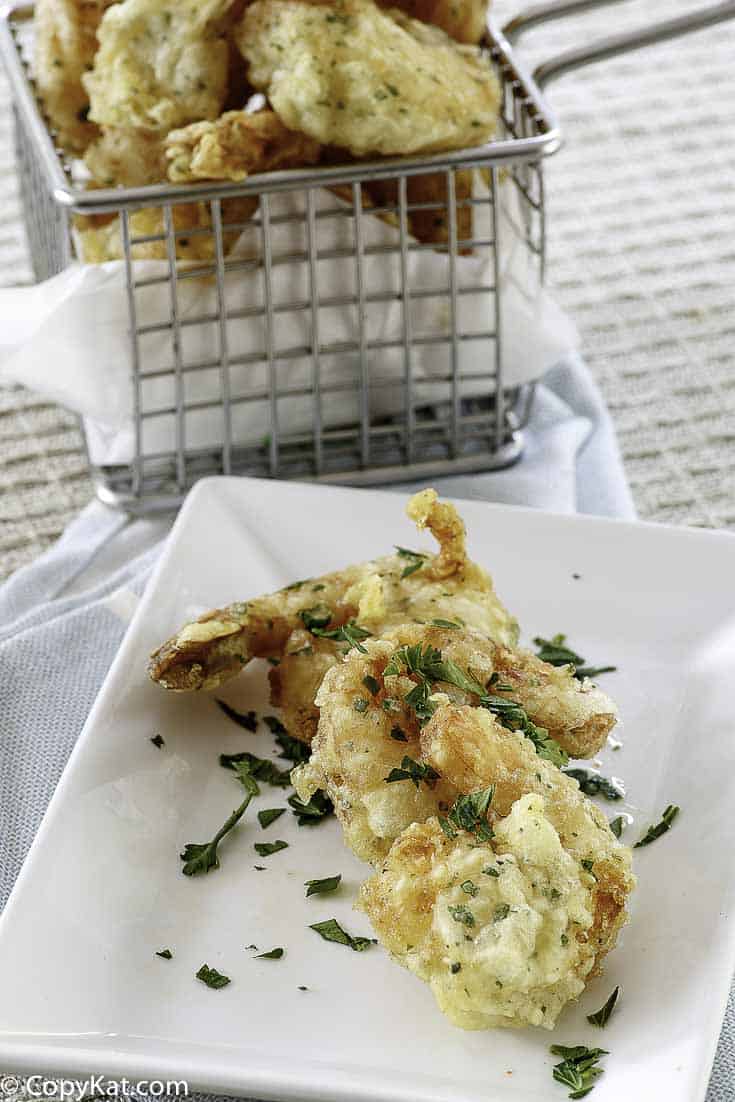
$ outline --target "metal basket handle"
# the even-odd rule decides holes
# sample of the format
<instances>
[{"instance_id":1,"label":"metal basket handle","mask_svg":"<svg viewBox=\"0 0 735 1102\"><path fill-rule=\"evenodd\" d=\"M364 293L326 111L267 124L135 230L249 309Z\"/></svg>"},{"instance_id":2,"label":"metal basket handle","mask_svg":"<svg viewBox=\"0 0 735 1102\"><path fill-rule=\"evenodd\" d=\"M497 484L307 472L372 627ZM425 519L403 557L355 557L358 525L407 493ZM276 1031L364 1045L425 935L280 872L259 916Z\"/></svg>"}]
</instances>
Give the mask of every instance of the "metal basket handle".
<instances>
[{"instance_id":1,"label":"metal basket handle","mask_svg":"<svg viewBox=\"0 0 735 1102\"><path fill-rule=\"evenodd\" d=\"M560 76L584 66L661 42L735 18L735 0L724 1L690 14L655 23L639 30L607 36L589 45L567 51L539 65L533 73L534 82L541 88ZM622 0L557 0L557 2L537 4L530 7L510 21L502 30L508 41L515 42L521 34L534 27L564 17L589 11Z\"/></svg>"}]
</instances>

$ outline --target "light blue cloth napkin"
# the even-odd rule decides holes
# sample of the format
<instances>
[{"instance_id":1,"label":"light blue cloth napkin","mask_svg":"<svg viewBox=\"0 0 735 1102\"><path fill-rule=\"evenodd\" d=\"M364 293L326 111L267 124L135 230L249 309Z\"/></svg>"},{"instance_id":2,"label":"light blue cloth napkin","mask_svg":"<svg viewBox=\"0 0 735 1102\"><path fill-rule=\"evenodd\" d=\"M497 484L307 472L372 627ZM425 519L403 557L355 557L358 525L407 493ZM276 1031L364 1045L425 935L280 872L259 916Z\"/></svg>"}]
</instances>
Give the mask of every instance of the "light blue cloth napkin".
<instances>
[{"instance_id":1,"label":"light blue cloth napkin","mask_svg":"<svg viewBox=\"0 0 735 1102\"><path fill-rule=\"evenodd\" d=\"M129 618L154 565L172 517L133 521L96 502L86 508L55 546L32 565L19 571L0 590L0 906L4 906L65 764L123 636ZM557 512L581 512L632 519L635 515L608 413L583 363L574 359L551 371L538 391L522 461L506 471L449 477L432 481L440 492L460 497L534 506ZM735 1002L731 1000L711 1081L708 1102L735 1102Z\"/></svg>"}]
</instances>

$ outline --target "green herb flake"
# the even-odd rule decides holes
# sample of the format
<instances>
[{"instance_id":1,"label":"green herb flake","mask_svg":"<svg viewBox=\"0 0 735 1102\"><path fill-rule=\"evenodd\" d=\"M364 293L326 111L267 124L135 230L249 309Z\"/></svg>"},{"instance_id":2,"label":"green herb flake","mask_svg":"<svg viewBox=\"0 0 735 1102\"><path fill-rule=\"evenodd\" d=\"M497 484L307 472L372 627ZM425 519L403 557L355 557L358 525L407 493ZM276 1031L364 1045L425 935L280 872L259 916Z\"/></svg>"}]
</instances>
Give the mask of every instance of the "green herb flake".
<instances>
[{"instance_id":1,"label":"green herb flake","mask_svg":"<svg viewBox=\"0 0 735 1102\"><path fill-rule=\"evenodd\" d=\"M581 790L585 795L592 796L599 795L610 801L617 801L623 799L625 795L624 789L620 783L614 780L609 780L600 774L584 768L572 768L563 770L569 776L577 780Z\"/></svg>"},{"instance_id":2,"label":"green herb flake","mask_svg":"<svg viewBox=\"0 0 735 1102\"><path fill-rule=\"evenodd\" d=\"M207 872L220 866L218 847L223 838L228 834L242 817L253 797L257 792L257 786L251 779L251 786L248 790L245 798L239 807L235 809L210 842L201 844L195 843L188 843L179 857L184 863L182 871L185 875L189 876Z\"/></svg>"},{"instance_id":3,"label":"green herb flake","mask_svg":"<svg viewBox=\"0 0 735 1102\"><path fill-rule=\"evenodd\" d=\"M158 732L156 735L150 738L150 742L158 749L161 749L165 744L163 737Z\"/></svg>"},{"instance_id":4,"label":"green herb flake","mask_svg":"<svg viewBox=\"0 0 735 1102\"><path fill-rule=\"evenodd\" d=\"M288 847L288 843L282 840L277 840L273 842L254 843L254 848L260 856L268 856L280 851Z\"/></svg>"},{"instance_id":5,"label":"green herb flake","mask_svg":"<svg viewBox=\"0 0 735 1102\"><path fill-rule=\"evenodd\" d=\"M431 620L431 625L442 628L458 630L462 627L460 624L446 619L437 618Z\"/></svg>"},{"instance_id":6,"label":"green herb flake","mask_svg":"<svg viewBox=\"0 0 735 1102\"><path fill-rule=\"evenodd\" d=\"M429 557L427 554L416 552L396 545L396 551L398 555L408 561L401 574L401 578L404 579L410 576L422 568Z\"/></svg>"},{"instance_id":7,"label":"green herb flake","mask_svg":"<svg viewBox=\"0 0 735 1102\"><path fill-rule=\"evenodd\" d=\"M173 957L173 952L168 948L158 951L156 951L155 955L163 959L167 960L171 960Z\"/></svg>"},{"instance_id":8,"label":"green herb flake","mask_svg":"<svg viewBox=\"0 0 735 1102\"><path fill-rule=\"evenodd\" d=\"M611 820L609 824L611 830L616 838L620 839L621 835L627 824L625 817L621 815Z\"/></svg>"},{"instance_id":9,"label":"green herb flake","mask_svg":"<svg viewBox=\"0 0 735 1102\"><path fill-rule=\"evenodd\" d=\"M241 713L223 700L217 698L216 702L218 706L224 714L239 726L252 733L257 730L258 723L257 714L253 711Z\"/></svg>"},{"instance_id":10,"label":"green herb flake","mask_svg":"<svg viewBox=\"0 0 735 1102\"><path fill-rule=\"evenodd\" d=\"M357 697L353 702L353 706L355 711L359 713L365 713L369 707L369 703L367 699L362 697Z\"/></svg>"},{"instance_id":11,"label":"green herb flake","mask_svg":"<svg viewBox=\"0 0 735 1102\"><path fill-rule=\"evenodd\" d=\"M458 832L453 828L451 823L445 817L439 816L438 821L442 830L450 840L456 839Z\"/></svg>"},{"instance_id":12,"label":"green herb flake","mask_svg":"<svg viewBox=\"0 0 735 1102\"><path fill-rule=\"evenodd\" d=\"M448 814L449 821L460 830L471 833L481 841L490 841L494 835L492 829L487 821L487 816L494 794L494 784L486 788L467 795L460 795L455 802Z\"/></svg>"},{"instance_id":13,"label":"green herb flake","mask_svg":"<svg viewBox=\"0 0 735 1102\"><path fill-rule=\"evenodd\" d=\"M475 885L473 881L468 879L461 884L461 890L471 897L474 897L478 895L480 889Z\"/></svg>"},{"instance_id":14,"label":"green herb flake","mask_svg":"<svg viewBox=\"0 0 735 1102\"><path fill-rule=\"evenodd\" d=\"M621 986L617 985L603 1006L596 1012L587 1016L587 1021L591 1024L599 1027L604 1028L613 1012L619 997Z\"/></svg>"},{"instance_id":15,"label":"green herb flake","mask_svg":"<svg viewBox=\"0 0 735 1102\"><path fill-rule=\"evenodd\" d=\"M361 952L378 943L376 939L350 935L340 925L335 918L309 925L308 927L319 934L324 940L348 946L354 951Z\"/></svg>"},{"instance_id":16,"label":"green herb flake","mask_svg":"<svg viewBox=\"0 0 735 1102\"><path fill-rule=\"evenodd\" d=\"M412 781L417 789L423 781L429 788L433 788L440 776L428 763L419 763L408 756L404 756L400 767L394 767L385 779L386 784L408 780Z\"/></svg>"},{"instance_id":17,"label":"green herb flake","mask_svg":"<svg viewBox=\"0 0 735 1102\"><path fill-rule=\"evenodd\" d=\"M475 916L465 904L449 905L448 910L452 918L457 922L468 927L473 927L475 924Z\"/></svg>"},{"instance_id":18,"label":"green herb flake","mask_svg":"<svg viewBox=\"0 0 735 1102\"><path fill-rule=\"evenodd\" d=\"M274 736L275 740L281 751L277 757L289 760L296 765L301 764L309 760L311 751L309 746L297 739L289 735L283 723L276 716L268 715L262 718Z\"/></svg>"},{"instance_id":19,"label":"green herb flake","mask_svg":"<svg viewBox=\"0 0 735 1102\"><path fill-rule=\"evenodd\" d=\"M252 959L275 959L273 960L281 959L284 955L285 950L281 947L277 947L267 952L258 954Z\"/></svg>"},{"instance_id":20,"label":"green herb flake","mask_svg":"<svg viewBox=\"0 0 735 1102\"><path fill-rule=\"evenodd\" d=\"M290 769L279 770L275 763L267 759L261 758L247 751L231 754L220 754L219 759L220 765L237 773L239 779L242 780L245 774L256 780L262 781L275 787L285 788L290 786Z\"/></svg>"},{"instance_id":21,"label":"green herb flake","mask_svg":"<svg viewBox=\"0 0 735 1102\"><path fill-rule=\"evenodd\" d=\"M569 1099L580 1099L586 1096L593 1088L597 1079L603 1073L603 1069L597 1066L600 1057L608 1054L606 1050L596 1048L591 1050L585 1046L572 1046L552 1045L549 1050L553 1055L562 1056L562 1061L554 1066L552 1073L554 1080L571 1089Z\"/></svg>"},{"instance_id":22,"label":"green herb flake","mask_svg":"<svg viewBox=\"0 0 735 1102\"><path fill-rule=\"evenodd\" d=\"M591 873L594 865L594 859L590 858L581 860L581 865L584 870Z\"/></svg>"},{"instance_id":23,"label":"green herb flake","mask_svg":"<svg viewBox=\"0 0 735 1102\"><path fill-rule=\"evenodd\" d=\"M493 878L500 878L500 870L492 866L487 866L482 869L483 874Z\"/></svg>"},{"instance_id":24,"label":"green herb flake","mask_svg":"<svg viewBox=\"0 0 735 1102\"><path fill-rule=\"evenodd\" d=\"M510 905L507 903L503 903L496 906L493 915L493 922L497 922L502 921L507 918L510 912Z\"/></svg>"},{"instance_id":25,"label":"green herb flake","mask_svg":"<svg viewBox=\"0 0 735 1102\"><path fill-rule=\"evenodd\" d=\"M408 742L408 739L405 733L401 727L397 725L392 727L390 733L390 737L396 741L403 742Z\"/></svg>"},{"instance_id":26,"label":"green herb flake","mask_svg":"<svg viewBox=\"0 0 735 1102\"><path fill-rule=\"evenodd\" d=\"M586 678L593 678L607 672L616 672L617 666L586 666L584 658L566 646L566 634L557 634L549 640L539 637L534 638L534 642L537 647L537 657L548 664L557 667L569 665L574 667L573 676L580 681ZM578 578L579 574L572 577Z\"/></svg>"},{"instance_id":27,"label":"green herb flake","mask_svg":"<svg viewBox=\"0 0 735 1102\"><path fill-rule=\"evenodd\" d=\"M319 879L307 880L304 884L307 889L306 894L307 898L313 895L330 893L337 889L341 881L341 873L335 876Z\"/></svg>"},{"instance_id":28,"label":"green herb flake","mask_svg":"<svg viewBox=\"0 0 735 1102\"><path fill-rule=\"evenodd\" d=\"M455 962L451 964L450 969L451 974L458 974L461 969L461 962Z\"/></svg>"},{"instance_id":29,"label":"green herb flake","mask_svg":"<svg viewBox=\"0 0 735 1102\"><path fill-rule=\"evenodd\" d=\"M313 633L315 629L325 629L332 619L332 611L325 603L320 603L310 608L303 609L299 612L299 616L307 630Z\"/></svg>"},{"instance_id":30,"label":"green herb flake","mask_svg":"<svg viewBox=\"0 0 735 1102\"><path fill-rule=\"evenodd\" d=\"M258 821L262 829L265 829L272 823L285 813L286 808L273 808L261 810L257 814Z\"/></svg>"},{"instance_id":31,"label":"green herb flake","mask_svg":"<svg viewBox=\"0 0 735 1102\"><path fill-rule=\"evenodd\" d=\"M366 629L357 624L353 619L346 624L338 628L327 630L316 628L310 629L315 636L337 641L342 641L348 644L348 651L353 648L366 655L367 651L362 644L363 640L370 637L371 633Z\"/></svg>"},{"instance_id":32,"label":"green herb flake","mask_svg":"<svg viewBox=\"0 0 735 1102\"><path fill-rule=\"evenodd\" d=\"M376 678L371 675L366 675L363 679L362 683L369 691L375 697L380 691L380 686Z\"/></svg>"},{"instance_id":33,"label":"green herb flake","mask_svg":"<svg viewBox=\"0 0 735 1102\"><path fill-rule=\"evenodd\" d=\"M205 962L196 973L196 978L212 989L219 989L228 985L231 981L229 977L210 967Z\"/></svg>"},{"instance_id":34,"label":"green herb flake","mask_svg":"<svg viewBox=\"0 0 735 1102\"><path fill-rule=\"evenodd\" d=\"M661 820L656 824L650 827L639 841L635 843L634 848L639 848L650 844L659 838L670 829L680 810L678 806L672 805L668 805L664 811Z\"/></svg>"},{"instance_id":35,"label":"green herb flake","mask_svg":"<svg viewBox=\"0 0 735 1102\"><path fill-rule=\"evenodd\" d=\"M334 805L327 795L319 788L311 797L308 803L304 803L296 794L288 798L288 803L297 819L299 826L311 826L317 824L334 813Z\"/></svg>"}]
</instances>

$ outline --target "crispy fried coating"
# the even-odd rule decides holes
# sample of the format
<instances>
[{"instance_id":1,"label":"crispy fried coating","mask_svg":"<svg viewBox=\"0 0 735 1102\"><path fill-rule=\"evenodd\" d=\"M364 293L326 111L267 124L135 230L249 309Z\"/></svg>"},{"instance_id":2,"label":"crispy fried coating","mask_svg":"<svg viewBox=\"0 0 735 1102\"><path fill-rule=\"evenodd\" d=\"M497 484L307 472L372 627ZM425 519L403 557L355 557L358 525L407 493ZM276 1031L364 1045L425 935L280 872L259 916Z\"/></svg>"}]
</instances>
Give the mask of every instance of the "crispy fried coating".
<instances>
[{"instance_id":1,"label":"crispy fried coating","mask_svg":"<svg viewBox=\"0 0 735 1102\"><path fill-rule=\"evenodd\" d=\"M306 133L321 143L339 146L358 156L373 154L395 155L456 149L479 144L489 139L496 125L500 100L499 85L486 60L473 48L459 46L440 29L413 19L396 9L382 11L370 0L335 0L327 4L304 3L299 0L256 0L246 10L235 37L250 67L248 76L255 87L266 92L271 105L287 127Z\"/></svg>"},{"instance_id":2,"label":"crispy fried coating","mask_svg":"<svg viewBox=\"0 0 735 1102\"><path fill-rule=\"evenodd\" d=\"M223 22L233 0L126 0L107 10L98 29L99 49L95 57L93 69L84 76L83 82L90 99L90 119L102 126L143 128L163 132L199 119L213 119L220 113L227 89L229 50Z\"/></svg>"},{"instance_id":3,"label":"crispy fried coating","mask_svg":"<svg viewBox=\"0 0 735 1102\"><path fill-rule=\"evenodd\" d=\"M278 665L269 670L270 696L272 704L281 709L283 721L290 735L309 745L316 733L319 715L315 702L318 689L326 673L342 659L344 647L331 640L315 637L304 629L297 629L290 636Z\"/></svg>"},{"instance_id":4,"label":"crispy fried coating","mask_svg":"<svg viewBox=\"0 0 735 1102\"><path fill-rule=\"evenodd\" d=\"M253 174L302 165L314 164L319 160L320 146L314 140L286 128L275 113L268 110L252 113L242 110L226 112L214 121L201 121L169 133L165 140L168 179L176 183L207 179L240 181Z\"/></svg>"},{"instance_id":5,"label":"crispy fried coating","mask_svg":"<svg viewBox=\"0 0 735 1102\"><path fill-rule=\"evenodd\" d=\"M594 880L592 888L592 924L586 935L594 955L593 973L598 971L602 959L614 946L619 930L627 918L625 903L636 882L631 870L632 852L615 838L603 813L582 794L576 781L536 754L532 744L520 734L506 730L484 709L446 703L438 708L421 733L421 760L427 763L460 793L470 793L494 785L491 813L504 819L518 799L531 793L544 798L547 816L567 852L578 861L588 863Z\"/></svg>"},{"instance_id":6,"label":"crispy fried coating","mask_svg":"<svg viewBox=\"0 0 735 1102\"><path fill-rule=\"evenodd\" d=\"M386 8L399 8L413 18L439 27L456 41L467 44L478 44L483 37L486 27L488 5L487 0L379 0L380 6Z\"/></svg>"},{"instance_id":7,"label":"crispy fried coating","mask_svg":"<svg viewBox=\"0 0 735 1102\"><path fill-rule=\"evenodd\" d=\"M467 558L464 548L464 526L453 506L439 502L433 489L414 496L409 503L410 514L440 542L439 556L399 552L292 586L275 593L210 612L166 641L150 658L149 675L166 688L177 690L210 689L237 673L252 656L280 656L293 630L304 626L303 614L317 606L327 613L322 622L332 631L354 618L372 635L405 621L441 618L462 619L467 625L492 638L511 644L517 640L518 625L500 602L487 572Z\"/></svg>"},{"instance_id":8,"label":"crispy fried coating","mask_svg":"<svg viewBox=\"0 0 735 1102\"><path fill-rule=\"evenodd\" d=\"M100 187L136 187L162 182L166 177L166 166L162 136L158 132L128 127L108 127L86 151L84 161L91 174L95 184Z\"/></svg>"},{"instance_id":9,"label":"crispy fried coating","mask_svg":"<svg viewBox=\"0 0 735 1102\"><path fill-rule=\"evenodd\" d=\"M358 907L367 913L379 938L398 962L429 984L440 1008L456 1026L467 1029L536 1026L552 1029L563 1006L580 994L596 960L590 934L593 924L595 878L567 851L549 815L549 804L540 795L521 796L506 817L496 822L492 841L481 842L462 830L450 839L435 818L409 826L394 844L379 872L362 886Z\"/></svg>"},{"instance_id":10,"label":"crispy fried coating","mask_svg":"<svg viewBox=\"0 0 735 1102\"><path fill-rule=\"evenodd\" d=\"M318 787L327 790L342 824L348 844L360 858L373 863L383 858L401 829L451 804L457 795L486 787L495 777L481 783L456 771L463 760L461 736L454 737L451 770L436 762L431 738L446 710L441 706L422 732L415 710L405 700L416 687L416 677L384 672L399 647L432 647L483 686L495 676L510 689L502 695L522 705L534 722L542 726L542 717L554 718L553 737L562 747L578 749L588 730L594 733L593 751L598 749L599 715L607 716L612 727L616 713L614 704L597 690L592 700L567 669L560 671L531 656L516 652L476 632L408 623L364 643L366 654L353 650L326 674L315 700L320 716L311 759L293 778L300 795L306 800ZM532 741L503 728L488 710L473 706L458 709L447 731L447 738L476 717L490 744L494 736L500 747L510 738L524 768L539 776L563 777L554 766L538 757ZM432 786L421 783L417 792L411 782L385 784L385 779L406 755L416 761L425 760L443 779ZM477 698L453 684L438 681L430 687L442 701L476 705ZM580 793L575 781L562 777L566 791ZM521 787L513 792L513 799L536 788ZM525 772L519 772L520 785L526 784Z\"/></svg>"},{"instance_id":11,"label":"crispy fried coating","mask_svg":"<svg viewBox=\"0 0 735 1102\"><path fill-rule=\"evenodd\" d=\"M82 82L82 76L92 65L97 48L97 29L107 8L118 0L36 0L34 11L35 42L34 71L36 86L59 145L69 153L82 153L98 134L98 127L88 119L89 98Z\"/></svg>"}]
</instances>

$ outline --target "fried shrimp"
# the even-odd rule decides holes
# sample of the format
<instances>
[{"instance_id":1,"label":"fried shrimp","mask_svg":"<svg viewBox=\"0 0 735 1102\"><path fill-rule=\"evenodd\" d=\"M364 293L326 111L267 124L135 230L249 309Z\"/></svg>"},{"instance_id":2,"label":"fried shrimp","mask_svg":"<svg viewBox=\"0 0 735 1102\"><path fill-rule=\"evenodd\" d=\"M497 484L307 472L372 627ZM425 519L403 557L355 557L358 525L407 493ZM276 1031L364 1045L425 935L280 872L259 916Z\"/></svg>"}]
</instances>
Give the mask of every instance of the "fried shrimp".
<instances>
[{"instance_id":1,"label":"fried shrimp","mask_svg":"<svg viewBox=\"0 0 735 1102\"><path fill-rule=\"evenodd\" d=\"M212 689L237 673L253 657L281 657L293 630L306 628L318 638L331 637L344 648L352 645L349 624L356 620L359 640L410 620L425 621L442 617L462 621L487 636L510 645L517 641L518 625L498 599L491 579L485 570L465 557L464 527L453 506L439 502L435 490L425 490L410 500L408 508L423 527L427 527L441 544L439 556L399 549L395 554L292 585L273 594L215 610L183 628L150 656L149 675L166 688L177 690ZM305 711L311 705L311 730L316 726L317 713L313 699L302 698L299 707ZM279 675L281 692L289 692L284 683L290 665L285 664ZM292 703L296 692L292 684Z\"/></svg>"},{"instance_id":2,"label":"fried shrimp","mask_svg":"<svg viewBox=\"0 0 735 1102\"><path fill-rule=\"evenodd\" d=\"M234 0L126 0L107 10L98 29L99 48L95 56L93 69L82 78L90 99L90 119L101 126L140 128L164 132L197 120L215 118L221 111L227 92L229 49L225 33L224 19Z\"/></svg>"},{"instance_id":3,"label":"fried shrimp","mask_svg":"<svg viewBox=\"0 0 735 1102\"><path fill-rule=\"evenodd\" d=\"M525 773L563 780L563 791L580 793L577 783L561 775L551 762L564 761L562 750L578 754L581 743L598 750L602 716L606 716L610 728L615 721L615 707L607 697L596 691L593 701L567 669L560 678L558 669L448 622L444 628L410 623L384 633L380 639L364 641L364 654L353 650L326 674L316 697L319 719L310 762L294 774L294 782L303 800L322 787L332 799L348 844L360 858L374 863L384 857L398 833L410 824L449 805L457 795L489 785L469 780L457 772L462 758L462 737L454 738L451 771L433 760L429 734L436 731L447 704L470 705L456 714L483 726L489 749L512 736L523 765L514 799L528 790ZM401 768L405 756L418 764L413 784L385 783L392 770ZM554 719L553 732L541 726L542 718ZM458 718L445 734L448 739L461 726Z\"/></svg>"},{"instance_id":4,"label":"fried shrimp","mask_svg":"<svg viewBox=\"0 0 735 1102\"><path fill-rule=\"evenodd\" d=\"M195 122L184 128L172 131L165 139L165 154L168 164L167 170L169 179L176 183L208 179L240 181L253 174L302 165L314 164L319 160L320 146L314 140L286 128L274 112L267 110L253 113L242 110L225 112L217 120Z\"/></svg>"},{"instance_id":5,"label":"fried shrimp","mask_svg":"<svg viewBox=\"0 0 735 1102\"><path fill-rule=\"evenodd\" d=\"M34 11L35 44L34 75L39 94L59 145L70 153L82 153L98 134L97 126L88 119L89 98L82 82L83 74L91 68L98 45L97 30L106 9L118 0L37 0Z\"/></svg>"},{"instance_id":6,"label":"fried shrimp","mask_svg":"<svg viewBox=\"0 0 735 1102\"><path fill-rule=\"evenodd\" d=\"M517 798L504 817L495 820L493 837L485 840L433 818L411 825L397 838L379 872L362 886L358 906L367 914L380 940L396 960L429 984L439 1006L455 1025L467 1029L536 1025L551 1029L565 1004L578 996L614 941L614 934L601 943L597 918L600 908L599 882L569 846L552 811L554 798L530 792ZM627 891L632 887L629 851L617 844L620 869L625 871Z\"/></svg>"},{"instance_id":7,"label":"fried shrimp","mask_svg":"<svg viewBox=\"0 0 735 1102\"><path fill-rule=\"evenodd\" d=\"M477 145L488 140L496 128L500 99L499 85L486 60L472 47L461 46L437 27L413 19L398 9L383 11L370 0L334 0L330 3L305 3L300 0L257 0L248 6L236 32L236 41L249 66L249 80L264 93L284 124L325 144L338 146L359 157L371 154L397 155L448 150Z\"/></svg>"}]
</instances>

